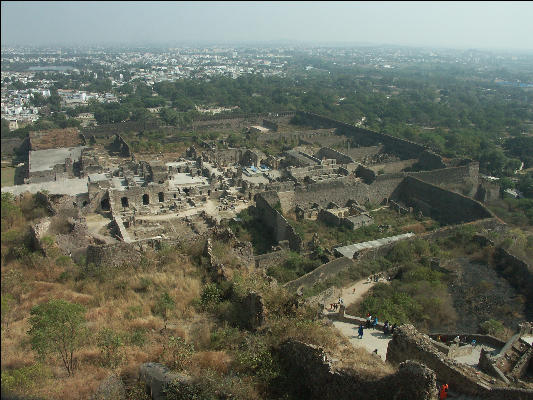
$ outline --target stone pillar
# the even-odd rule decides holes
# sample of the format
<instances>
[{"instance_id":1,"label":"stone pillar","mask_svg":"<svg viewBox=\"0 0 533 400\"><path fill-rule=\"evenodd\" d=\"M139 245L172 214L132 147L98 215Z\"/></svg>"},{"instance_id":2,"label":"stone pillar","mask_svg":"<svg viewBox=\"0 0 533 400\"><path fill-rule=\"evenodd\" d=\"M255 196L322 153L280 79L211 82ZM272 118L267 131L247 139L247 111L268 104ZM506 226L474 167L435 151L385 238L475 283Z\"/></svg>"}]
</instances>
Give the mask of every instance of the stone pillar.
<instances>
[{"instance_id":1,"label":"stone pillar","mask_svg":"<svg viewBox=\"0 0 533 400\"><path fill-rule=\"evenodd\" d=\"M345 314L345 310L346 308L344 304L340 304L339 307L339 311L338 313L339 317L344 318Z\"/></svg>"}]
</instances>

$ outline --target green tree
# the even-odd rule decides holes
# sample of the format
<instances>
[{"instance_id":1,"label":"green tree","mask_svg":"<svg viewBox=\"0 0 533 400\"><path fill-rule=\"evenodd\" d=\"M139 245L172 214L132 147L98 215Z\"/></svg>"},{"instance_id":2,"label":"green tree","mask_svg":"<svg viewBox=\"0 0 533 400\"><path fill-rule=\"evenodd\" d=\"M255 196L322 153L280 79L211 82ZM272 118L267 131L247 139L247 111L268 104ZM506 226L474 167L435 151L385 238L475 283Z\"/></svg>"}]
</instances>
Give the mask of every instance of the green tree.
<instances>
[{"instance_id":1,"label":"green tree","mask_svg":"<svg viewBox=\"0 0 533 400\"><path fill-rule=\"evenodd\" d=\"M4 191L1 195L1 209L2 231L6 228L10 229L17 220L22 217L21 209L15 204L13 195Z\"/></svg>"},{"instance_id":2,"label":"green tree","mask_svg":"<svg viewBox=\"0 0 533 400\"><path fill-rule=\"evenodd\" d=\"M32 348L39 356L43 360L49 355L54 353L60 356L69 376L73 375L74 367L74 352L82 346L85 335L85 308L81 305L75 303L71 303L60 299L52 299L47 302L33 307L30 312L30 323L31 327L28 332Z\"/></svg>"}]
</instances>

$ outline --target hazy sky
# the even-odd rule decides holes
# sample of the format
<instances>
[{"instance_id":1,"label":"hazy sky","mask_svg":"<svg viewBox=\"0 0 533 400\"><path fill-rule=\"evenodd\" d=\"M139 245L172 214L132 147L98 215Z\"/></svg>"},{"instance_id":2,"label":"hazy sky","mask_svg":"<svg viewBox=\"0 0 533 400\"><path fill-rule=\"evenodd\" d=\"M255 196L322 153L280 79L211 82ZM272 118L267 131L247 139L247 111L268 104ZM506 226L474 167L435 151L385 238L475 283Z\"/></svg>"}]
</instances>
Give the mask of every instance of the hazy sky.
<instances>
[{"instance_id":1,"label":"hazy sky","mask_svg":"<svg viewBox=\"0 0 533 400\"><path fill-rule=\"evenodd\" d=\"M202 42L222 43L290 41L318 44L334 42L446 47L456 48L533 49L533 2L145 2L29 2L1 1L1 45L21 44L26 45L119 44L140 44L157 43L172 44Z\"/></svg>"}]
</instances>

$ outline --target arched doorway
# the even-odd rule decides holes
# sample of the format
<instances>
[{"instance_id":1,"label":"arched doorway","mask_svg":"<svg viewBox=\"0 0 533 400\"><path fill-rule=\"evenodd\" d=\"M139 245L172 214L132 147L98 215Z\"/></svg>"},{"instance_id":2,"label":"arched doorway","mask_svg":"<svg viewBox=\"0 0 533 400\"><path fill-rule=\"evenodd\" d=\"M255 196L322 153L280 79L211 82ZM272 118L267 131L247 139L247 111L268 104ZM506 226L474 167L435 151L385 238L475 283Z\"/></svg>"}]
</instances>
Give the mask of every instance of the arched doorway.
<instances>
[{"instance_id":1,"label":"arched doorway","mask_svg":"<svg viewBox=\"0 0 533 400\"><path fill-rule=\"evenodd\" d=\"M159 202L164 202L164 194L163 192L159 192L158 194L158 198Z\"/></svg>"},{"instance_id":2,"label":"arched doorway","mask_svg":"<svg viewBox=\"0 0 533 400\"><path fill-rule=\"evenodd\" d=\"M102 199L100 205L102 210L107 211L111 210L110 209L110 202L108 197L107 197L103 199Z\"/></svg>"},{"instance_id":3,"label":"arched doorway","mask_svg":"<svg viewBox=\"0 0 533 400\"><path fill-rule=\"evenodd\" d=\"M148 205L149 203L149 198L148 194L144 194L142 197L143 206L144 205Z\"/></svg>"},{"instance_id":4,"label":"arched doorway","mask_svg":"<svg viewBox=\"0 0 533 400\"><path fill-rule=\"evenodd\" d=\"M129 202L127 197L122 197L121 199L121 203L122 207L126 208L129 207Z\"/></svg>"}]
</instances>

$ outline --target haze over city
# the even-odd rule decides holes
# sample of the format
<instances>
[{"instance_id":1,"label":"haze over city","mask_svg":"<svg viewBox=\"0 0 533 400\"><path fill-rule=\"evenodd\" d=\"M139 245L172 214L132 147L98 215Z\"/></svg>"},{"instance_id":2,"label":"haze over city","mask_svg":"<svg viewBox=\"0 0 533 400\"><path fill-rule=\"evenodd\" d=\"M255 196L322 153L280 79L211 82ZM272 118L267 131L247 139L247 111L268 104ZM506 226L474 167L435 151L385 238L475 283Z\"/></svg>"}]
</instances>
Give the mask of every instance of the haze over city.
<instances>
[{"instance_id":1,"label":"haze over city","mask_svg":"<svg viewBox=\"0 0 533 400\"><path fill-rule=\"evenodd\" d=\"M52 45L139 44L234 44L256 42L283 42L291 45L304 44L354 44L426 46L460 48L531 50L533 33L533 3L528 2L273 2L1 2L2 46L17 45Z\"/></svg>"}]
</instances>

